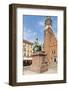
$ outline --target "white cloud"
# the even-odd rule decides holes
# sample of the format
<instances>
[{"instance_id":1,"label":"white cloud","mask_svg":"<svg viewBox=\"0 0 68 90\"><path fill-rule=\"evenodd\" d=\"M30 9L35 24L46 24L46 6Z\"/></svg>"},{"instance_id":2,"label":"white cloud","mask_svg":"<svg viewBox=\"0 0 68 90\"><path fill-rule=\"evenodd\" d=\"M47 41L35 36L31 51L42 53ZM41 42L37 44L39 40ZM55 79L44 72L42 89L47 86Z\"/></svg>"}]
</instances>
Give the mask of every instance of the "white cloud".
<instances>
[{"instance_id":1,"label":"white cloud","mask_svg":"<svg viewBox=\"0 0 68 90\"><path fill-rule=\"evenodd\" d=\"M44 28L44 21L39 21L38 24L39 26L43 26Z\"/></svg>"},{"instance_id":2,"label":"white cloud","mask_svg":"<svg viewBox=\"0 0 68 90\"><path fill-rule=\"evenodd\" d=\"M36 37L37 37L37 33L36 32L32 32L32 30L31 29L23 28L25 29L24 32L24 39L26 40L30 40L28 41L34 42Z\"/></svg>"}]
</instances>

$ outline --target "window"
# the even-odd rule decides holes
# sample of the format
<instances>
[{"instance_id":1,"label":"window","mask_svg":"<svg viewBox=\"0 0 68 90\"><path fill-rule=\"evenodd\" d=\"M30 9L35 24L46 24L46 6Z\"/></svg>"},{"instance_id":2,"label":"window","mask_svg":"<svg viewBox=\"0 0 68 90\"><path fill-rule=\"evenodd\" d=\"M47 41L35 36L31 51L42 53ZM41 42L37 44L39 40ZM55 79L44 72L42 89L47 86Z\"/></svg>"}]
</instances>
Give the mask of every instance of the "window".
<instances>
[{"instance_id":1,"label":"window","mask_svg":"<svg viewBox=\"0 0 68 90\"><path fill-rule=\"evenodd\" d=\"M54 62L56 62L56 58L54 58Z\"/></svg>"},{"instance_id":2,"label":"window","mask_svg":"<svg viewBox=\"0 0 68 90\"><path fill-rule=\"evenodd\" d=\"M23 44L23 50L26 51L26 46L27 45Z\"/></svg>"},{"instance_id":3,"label":"window","mask_svg":"<svg viewBox=\"0 0 68 90\"><path fill-rule=\"evenodd\" d=\"M52 54L55 54L55 50L54 51L53 49Z\"/></svg>"},{"instance_id":4,"label":"window","mask_svg":"<svg viewBox=\"0 0 68 90\"><path fill-rule=\"evenodd\" d=\"M28 52L27 57L29 57L29 53Z\"/></svg>"},{"instance_id":5,"label":"window","mask_svg":"<svg viewBox=\"0 0 68 90\"><path fill-rule=\"evenodd\" d=\"M24 56L26 56L26 52L24 52Z\"/></svg>"},{"instance_id":6,"label":"window","mask_svg":"<svg viewBox=\"0 0 68 90\"><path fill-rule=\"evenodd\" d=\"M26 51L26 48L24 48L24 51Z\"/></svg>"},{"instance_id":7,"label":"window","mask_svg":"<svg viewBox=\"0 0 68 90\"><path fill-rule=\"evenodd\" d=\"M52 61L52 56L51 59Z\"/></svg>"},{"instance_id":8,"label":"window","mask_svg":"<svg viewBox=\"0 0 68 90\"><path fill-rule=\"evenodd\" d=\"M54 53L55 55L55 50Z\"/></svg>"}]
</instances>

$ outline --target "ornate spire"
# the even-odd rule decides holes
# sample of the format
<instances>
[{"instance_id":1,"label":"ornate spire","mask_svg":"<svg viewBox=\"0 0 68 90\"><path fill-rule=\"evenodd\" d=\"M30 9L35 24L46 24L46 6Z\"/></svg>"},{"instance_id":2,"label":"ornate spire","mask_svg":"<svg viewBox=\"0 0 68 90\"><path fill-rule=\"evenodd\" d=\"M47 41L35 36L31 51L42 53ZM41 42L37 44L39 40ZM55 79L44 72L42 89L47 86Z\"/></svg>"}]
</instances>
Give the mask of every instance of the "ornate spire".
<instances>
[{"instance_id":1,"label":"ornate spire","mask_svg":"<svg viewBox=\"0 0 68 90\"><path fill-rule=\"evenodd\" d=\"M45 23L45 27L47 25L51 25L52 27L52 21L50 16L46 16Z\"/></svg>"}]
</instances>

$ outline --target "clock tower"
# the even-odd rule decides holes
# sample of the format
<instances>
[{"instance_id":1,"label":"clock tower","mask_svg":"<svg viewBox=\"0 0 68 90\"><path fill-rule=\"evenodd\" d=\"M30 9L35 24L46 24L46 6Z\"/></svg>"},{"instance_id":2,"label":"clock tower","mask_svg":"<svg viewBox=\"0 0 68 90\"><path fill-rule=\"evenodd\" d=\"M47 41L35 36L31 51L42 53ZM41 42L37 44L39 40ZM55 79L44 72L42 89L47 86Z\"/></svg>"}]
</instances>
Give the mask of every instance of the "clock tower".
<instances>
[{"instance_id":1,"label":"clock tower","mask_svg":"<svg viewBox=\"0 0 68 90\"><path fill-rule=\"evenodd\" d=\"M54 62L57 62L57 41L54 33L52 29L52 20L50 16L47 16L45 20L44 33L44 47L43 45L45 53L46 54L48 59L48 63L50 64Z\"/></svg>"}]
</instances>

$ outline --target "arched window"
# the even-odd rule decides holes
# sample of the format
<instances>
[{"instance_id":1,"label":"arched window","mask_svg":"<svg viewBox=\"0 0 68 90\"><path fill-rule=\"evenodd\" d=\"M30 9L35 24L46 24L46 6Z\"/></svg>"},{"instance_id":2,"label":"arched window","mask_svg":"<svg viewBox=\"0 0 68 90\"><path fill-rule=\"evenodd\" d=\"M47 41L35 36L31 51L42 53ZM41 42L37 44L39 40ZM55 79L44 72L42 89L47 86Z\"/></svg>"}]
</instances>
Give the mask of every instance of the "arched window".
<instances>
[{"instance_id":1,"label":"arched window","mask_svg":"<svg viewBox=\"0 0 68 90\"><path fill-rule=\"evenodd\" d=\"M56 62L56 58L54 58L54 62Z\"/></svg>"}]
</instances>

